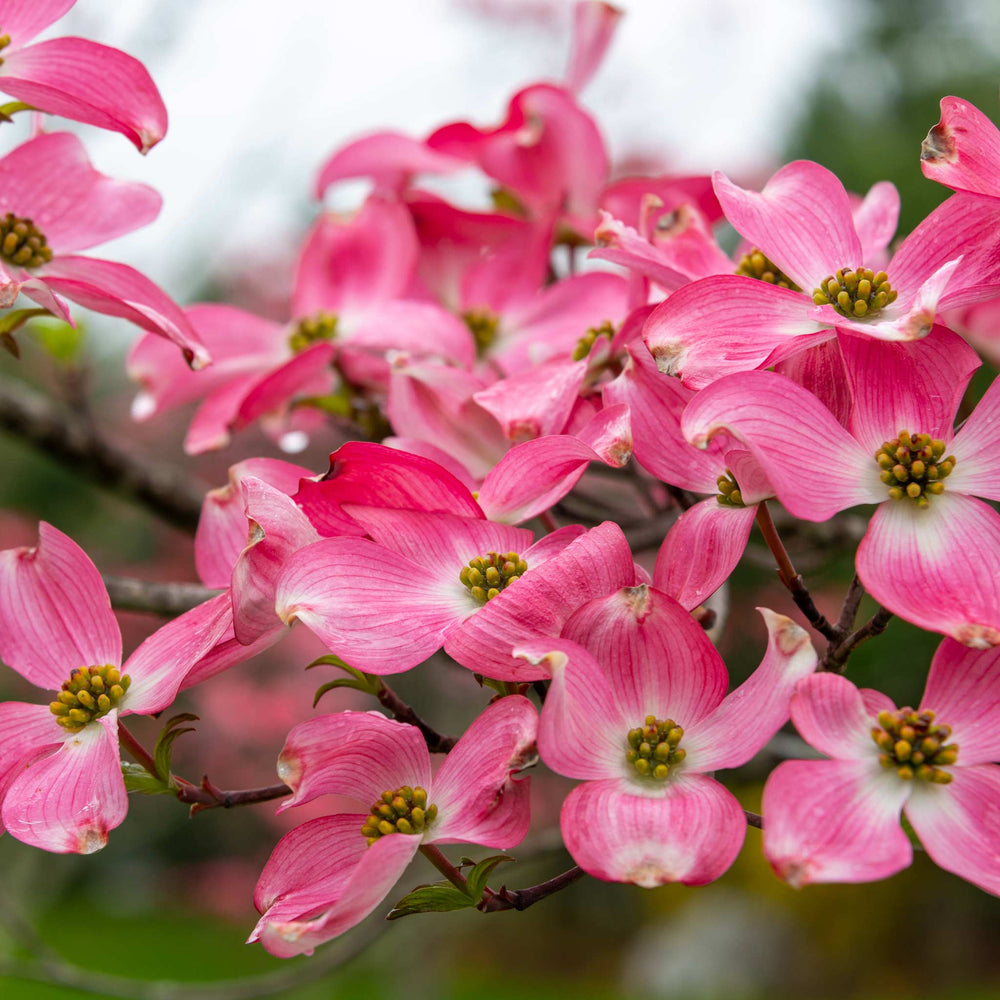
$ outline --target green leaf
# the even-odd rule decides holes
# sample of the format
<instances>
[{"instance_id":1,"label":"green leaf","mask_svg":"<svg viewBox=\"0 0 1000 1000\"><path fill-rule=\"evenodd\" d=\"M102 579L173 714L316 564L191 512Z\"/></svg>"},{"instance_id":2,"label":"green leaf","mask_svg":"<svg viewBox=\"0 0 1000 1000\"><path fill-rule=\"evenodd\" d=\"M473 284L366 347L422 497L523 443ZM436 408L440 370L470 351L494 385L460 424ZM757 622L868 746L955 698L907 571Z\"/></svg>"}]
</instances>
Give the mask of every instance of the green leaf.
<instances>
[{"instance_id":1,"label":"green leaf","mask_svg":"<svg viewBox=\"0 0 1000 1000\"><path fill-rule=\"evenodd\" d=\"M497 855L486 858L475 864L466 875L467 891L474 904L478 904L482 898L488 879L495 868L500 864L514 861L514 857L503 855Z\"/></svg>"},{"instance_id":2,"label":"green leaf","mask_svg":"<svg viewBox=\"0 0 1000 1000\"><path fill-rule=\"evenodd\" d=\"M914 850L924 852L924 847L904 812L900 817L902 829L907 836Z\"/></svg>"},{"instance_id":3,"label":"green leaf","mask_svg":"<svg viewBox=\"0 0 1000 1000\"><path fill-rule=\"evenodd\" d=\"M154 760L157 772L165 784L171 785L171 768L172 746L176 738L185 733L194 731L194 727L184 727L183 723L197 721L199 716L189 713L182 713L173 717L166 722L157 740L154 750Z\"/></svg>"},{"instance_id":4,"label":"green leaf","mask_svg":"<svg viewBox=\"0 0 1000 1000\"><path fill-rule=\"evenodd\" d=\"M444 912L473 907L476 901L449 882L444 881L418 887L397 902L387 916L386 920L394 920L404 916L426 912Z\"/></svg>"},{"instance_id":5,"label":"green leaf","mask_svg":"<svg viewBox=\"0 0 1000 1000\"><path fill-rule=\"evenodd\" d=\"M85 330L81 324L75 327L60 320L34 321L29 329L48 353L56 360L68 364L76 360L79 356L84 342ZM31 310L37 314L41 311Z\"/></svg>"},{"instance_id":6,"label":"green leaf","mask_svg":"<svg viewBox=\"0 0 1000 1000\"><path fill-rule=\"evenodd\" d=\"M351 399L342 395L317 395L319 396L299 397L294 402L295 407L302 407L306 406L316 408L326 413L345 418L352 418L354 409Z\"/></svg>"},{"instance_id":7,"label":"green leaf","mask_svg":"<svg viewBox=\"0 0 1000 1000\"><path fill-rule=\"evenodd\" d=\"M127 791L150 795L157 794L174 794L174 790L165 782L153 776L140 764L122 761L121 766L125 786Z\"/></svg>"},{"instance_id":8,"label":"green leaf","mask_svg":"<svg viewBox=\"0 0 1000 1000\"><path fill-rule=\"evenodd\" d=\"M314 696L313 707L315 707L326 692L339 688L351 688L377 697L382 688L382 683L379 677L367 674L349 665L339 657L331 654L320 657L307 665L306 670L311 669L317 666L333 666L349 674L349 678L341 678L324 684L316 692Z\"/></svg>"},{"instance_id":9,"label":"green leaf","mask_svg":"<svg viewBox=\"0 0 1000 1000\"><path fill-rule=\"evenodd\" d=\"M341 658L333 654L328 654L317 658L305 667L306 670L312 669L318 666L334 666L349 672L358 672Z\"/></svg>"}]
</instances>

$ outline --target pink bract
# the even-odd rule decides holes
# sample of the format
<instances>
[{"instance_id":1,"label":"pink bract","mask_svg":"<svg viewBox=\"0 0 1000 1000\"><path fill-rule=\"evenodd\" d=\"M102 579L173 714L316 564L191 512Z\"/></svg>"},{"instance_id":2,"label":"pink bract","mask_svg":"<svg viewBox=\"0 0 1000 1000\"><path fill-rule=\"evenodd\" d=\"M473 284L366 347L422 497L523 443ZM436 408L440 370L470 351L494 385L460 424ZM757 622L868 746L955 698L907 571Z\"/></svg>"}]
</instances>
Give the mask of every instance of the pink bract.
<instances>
[{"instance_id":1,"label":"pink bract","mask_svg":"<svg viewBox=\"0 0 1000 1000\"><path fill-rule=\"evenodd\" d=\"M593 230L599 196L609 173L609 161L600 132L590 115L581 108L568 90L548 84L536 84L519 91L510 101L506 119L498 127L481 129L462 121L440 127L426 141L432 149L476 164L524 204L531 216L549 222L560 219L566 226L586 237Z\"/></svg>"},{"instance_id":2,"label":"pink bract","mask_svg":"<svg viewBox=\"0 0 1000 1000\"><path fill-rule=\"evenodd\" d=\"M947 735L917 736L900 752L890 738L888 754L872 737L886 735L883 720L897 714L892 701L877 691L859 690L843 676L826 673L804 679L791 701L791 716L802 737L832 759L821 761L786 761L768 779L763 798L765 855L779 875L796 886L822 882L864 882L888 877L912 862L910 841L898 822L902 809L928 854L939 866L996 895L1000 895L1000 866L995 849L995 817L1000 807L1000 738L1000 650L972 651L946 637L935 653L923 698L916 711L903 709L907 721L912 714L918 733L940 726L947 727ZM954 744L957 754L937 759L935 753ZM931 739L935 751L923 756L925 739ZM921 777L921 763L935 773L934 777ZM922 762L912 757L920 749Z\"/></svg>"},{"instance_id":3,"label":"pink bract","mask_svg":"<svg viewBox=\"0 0 1000 1000\"><path fill-rule=\"evenodd\" d=\"M617 526L607 523L587 532L578 527L565 527L533 543L529 530L452 514L347 505L346 511L370 536L327 538L301 549L288 559L277 580L277 610L284 622L302 621L336 654L358 669L374 674L389 674L411 669L444 645L449 654L471 670L502 679L534 679L545 674L510 656L512 647L530 636L557 634L564 621L582 601L634 581L634 568L626 541ZM482 603L459 577L473 559L514 552L527 567Z\"/></svg>"},{"instance_id":4,"label":"pink bract","mask_svg":"<svg viewBox=\"0 0 1000 1000\"><path fill-rule=\"evenodd\" d=\"M106 845L108 832L123 821L128 807L118 754L117 721L120 715L158 713L170 705L189 668L219 639L225 622L217 613L217 598L185 613L152 635L122 664L122 637L97 568L72 540L45 522L40 523L38 547L0 551L0 658L24 678L54 693L81 667L114 667L132 680L118 703L71 732L59 725L48 706L9 702L0 706L0 798L0 825L21 841L54 852L91 853Z\"/></svg>"},{"instance_id":5,"label":"pink bract","mask_svg":"<svg viewBox=\"0 0 1000 1000\"><path fill-rule=\"evenodd\" d=\"M259 940L273 954L284 957L310 951L358 923L383 900L423 843L473 843L495 848L510 848L519 843L527 832L529 779L514 779L527 760L536 736L537 712L527 699L516 695L498 700L478 716L433 776L430 756L418 728L389 720L375 712L349 712L321 717L301 724L291 731L278 762L278 775L294 790L282 810L330 793L349 796L368 809L387 791L424 789L428 806L436 806L436 816L412 834L398 832L378 837L369 845L362 831L368 814L354 813L320 817L295 828L280 841L261 874L254 901L262 916L249 940Z\"/></svg>"},{"instance_id":6,"label":"pink bract","mask_svg":"<svg viewBox=\"0 0 1000 1000\"><path fill-rule=\"evenodd\" d=\"M42 111L122 133L143 153L162 139L167 129L167 112L157 88L143 64L120 50L87 39L68 37L51 39L24 47L34 37L68 11L76 0L0 0L0 30L8 41L0 50L0 90Z\"/></svg>"},{"instance_id":7,"label":"pink bract","mask_svg":"<svg viewBox=\"0 0 1000 1000\"><path fill-rule=\"evenodd\" d=\"M995 198L1000 197L1000 131L986 115L973 105L956 97L950 96L940 100L941 118L930 130L921 147L921 169L925 176L957 191L986 195Z\"/></svg>"},{"instance_id":8,"label":"pink bract","mask_svg":"<svg viewBox=\"0 0 1000 1000\"><path fill-rule=\"evenodd\" d=\"M21 293L68 322L73 323L65 298L98 312L123 318L179 346L190 365L198 369L210 362L208 351L181 310L157 285L127 265L78 255L76 251L89 248L148 224L159 214L161 197L149 186L111 179L92 168L81 141L69 133L50 133L28 140L0 160L0 215L8 214L35 227L51 252L50 259L17 264L12 256L0 255L0 300L9 305Z\"/></svg>"}]
</instances>

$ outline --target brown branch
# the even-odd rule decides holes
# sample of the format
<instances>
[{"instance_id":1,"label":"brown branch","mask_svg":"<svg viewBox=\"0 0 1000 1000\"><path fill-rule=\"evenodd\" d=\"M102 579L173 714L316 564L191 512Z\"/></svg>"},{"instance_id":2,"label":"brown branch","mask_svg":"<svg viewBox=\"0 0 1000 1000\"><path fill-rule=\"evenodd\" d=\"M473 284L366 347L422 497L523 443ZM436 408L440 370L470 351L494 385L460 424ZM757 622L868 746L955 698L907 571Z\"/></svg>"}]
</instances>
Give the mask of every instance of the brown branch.
<instances>
[{"instance_id":1,"label":"brown branch","mask_svg":"<svg viewBox=\"0 0 1000 1000\"><path fill-rule=\"evenodd\" d=\"M209 589L197 584L146 581L134 578L104 575L103 579L113 607L117 610L147 612L172 618L184 613L222 592Z\"/></svg>"},{"instance_id":2,"label":"brown branch","mask_svg":"<svg viewBox=\"0 0 1000 1000\"><path fill-rule=\"evenodd\" d=\"M822 659L819 669L825 671L844 672L848 658L857 646L871 638L884 632L893 617L893 613L881 606L878 611L863 625L845 637L841 637L839 641L830 643Z\"/></svg>"},{"instance_id":3,"label":"brown branch","mask_svg":"<svg viewBox=\"0 0 1000 1000\"><path fill-rule=\"evenodd\" d=\"M467 893L468 888L466 879L459 869L455 867L439 849L431 844L422 844L418 849L451 883L463 893Z\"/></svg>"},{"instance_id":4,"label":"brown branch","mask_svg":"<svg viewBox=\"0 0 1000 1000\"><path fill-rule=\"evenodd\" d=\"M69 408L48 399L25 385L5 378L0 383L0 430L6 430L27 442L70 471L86 476L98 486L121 493L141 502L166 521L192 533L196 528L205 491L192 482L189 472L141 457L104 438Z\"/></svg>"},{"instance_id":5,"label":"brown branch","mask_svg":"<svg viewBox=\"0 0 1000 1000\"><path fill-rule=\"evenodd\" d=\"M498 890L485 895L477 907L483 912L494 912L512 909L522 911L550 895L570 885L586 874L580 867L575 866L553 878L534 886L518 890L511 890L503 886Z\"/></svg>"},{"instance_id":6,"label":"brown branch","mask_svg":"<svg viewBox=\"0 0 1000 1000\"><path fill-rule=\"evenodd\" d=\"M203 777L201 784L197 786L175 775L174 779L179 785L177 796L179 800L191 806L190 812L192 816L198 812L216 808L226 809L269 801L291 794L293 790L284 783L243 790L223 790L214 785L207 776Z\"/></svg>"},{"instance_id":7,"label":"brown branch","mask_svg":"<svg viewBox=\"0 0 1000 1000\"><path fill-rule=\"evenodd\" d=\"M801 577L796 571L778 534L765 501L758 505L756 518L765 541L774 556L780 581L789 591L795 603L812 627L830 641L839 639L838 631L816 607Z\"/></svg>"},{"instance_id":8,"label":"brown branch","mask_svg":"<svg viewBox=\"0 0 1000 1000\"><path fill-rule=\"evenodd\" d=\"M442 735L425 723L409 705L404 702L383 680L377 695L380 704L392 713L393 717L397 720L417 727L423 736L430 753L448 753L457 742L457 738Z\"/></svg>"},{"instance_id":9,"label":"brown branch","mask_svg":"<svg viewBox=\"0 0 1000 1000\"><path fill-rule=\"evenodd\" d=\"M847 636L853 627L861 600L865 592L857 574L855 573L844 599L840 616L835 627L841 637Z\"/></svg>"},{"instance_id":10,"label":"brown branch","mask_svg":"<svg viewBox=\"0 0 1000 1000\"><path fill-rule=\"evenodd\" d=\"M118 737L120 745L151 775L155 778L160 778L154 759L119 718L118 725Z\"/></svg>"}]
</instances>

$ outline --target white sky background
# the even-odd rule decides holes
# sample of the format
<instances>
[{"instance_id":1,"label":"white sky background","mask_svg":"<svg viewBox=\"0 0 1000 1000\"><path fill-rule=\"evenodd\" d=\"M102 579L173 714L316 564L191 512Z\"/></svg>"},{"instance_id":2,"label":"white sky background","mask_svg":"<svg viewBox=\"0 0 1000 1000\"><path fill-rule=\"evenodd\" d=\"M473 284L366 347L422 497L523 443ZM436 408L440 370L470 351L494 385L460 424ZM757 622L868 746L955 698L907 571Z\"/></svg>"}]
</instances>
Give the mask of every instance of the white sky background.
<instances>
[{"instance_id":1,"label":"white sky background","mask_svg":"<svg viewBox=\"0 0 1000 1000\"><path fill-rule=\"evenodd\" d=\"M389 126L422 137L441 124L462 118L484 125L500 121L510 95L528 83L563 74L570 37L570 0L141 0L80 0L46 35L78 34L124 49L144 61L158 83L170 113L169 135L144 159L120 135L79 127L92 157L105 173L149 182L164 196L164 210L154 225L93 251L137 266L183 303L190 302L207 274L231 270L246 262L292 256L315 208L309 195L316 172L332 150L357 134ZM769 174L817 65L838 56L852 20L849 0L620 0L626 11L607 58L582 97L606 135L614 162L639 153L683 173L723 169L743 181L758 181ZM23 126L3 128L13 138Z\"/></svg>"},{"instance_id":2,"label":"white sky background","mask_svg":"<svg viewBox=\"0 0 1000 1000\"><path fill-rule=\"evenodd\" d=\"M77 34L125 49L145 62L161 90L171 116L168 137L143 160L121 135L80 128L95 164L106 173L148 182L164 196L164 210L155 224L93 252L136 265L183 303L195 294L205 272L232 267L243 259L292 252L310 217L312 179L334 148L359 133L391 126L421 137L445 122L464 118L483 125L500 121L510 94L532 81L561 76L569 49L569 0L287 0L81 0L47 35ZM596 115L615 159L641 152L686 173L720 168L744 176L770 169L811 67L835 50L837 32L817 32L824 0L760 0L752 5L736 0L631 0L603 67L584 93L584 102Z\"/></svg>"}]
</instances>

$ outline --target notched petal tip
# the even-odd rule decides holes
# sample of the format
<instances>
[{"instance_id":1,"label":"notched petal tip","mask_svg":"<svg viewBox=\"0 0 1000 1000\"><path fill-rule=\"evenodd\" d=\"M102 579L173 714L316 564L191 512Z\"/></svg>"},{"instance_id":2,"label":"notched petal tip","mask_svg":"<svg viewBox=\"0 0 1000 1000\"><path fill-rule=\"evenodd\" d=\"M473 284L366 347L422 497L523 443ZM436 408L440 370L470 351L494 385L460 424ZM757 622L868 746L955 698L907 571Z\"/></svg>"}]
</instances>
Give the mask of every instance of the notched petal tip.
<instances>
[{"instance_id":1,"label":"notched petal tip","mask_svg":"<svg viewBox=\"0 0 1000 1000\"><path fill-rule=\"evenodd\" d=\"M942 121L931 128L921 145L920 159L925 162L936 163L954 163L957 159L956 148L953 135L949 131Z\"/></svg>"},{"instance_id":2,"label":"notched petal tip","mask_svg":"<svg viewBox=\"0 0 1000 1000\"><path fill-rule=\"evenodd\" d=\"M672 376L678 376L682 373L684 359L686 355L685 347L678 343L661 344L649 348L651 354L659 371L664 374Z\"/></svg>"},{"instance_id":3,"label":"notched petal tip","mask_svg":"<svg viewBox=\"0 0 1000 1000\"><path fill-rule=\"evenodd\" d=\"M568 657L564 652L557 650L552 650L541 654L537 649L515 649L512 654L515 658L526 660L531 666L544 666L553 676L565 667L568 661Z\"/></svg>"},{"instance_id":4,"label":"notched petal tip","mask_svg":"<svg viewBox=\"0 0 1000 1000\"><path fill-rule=\"evenodd\" d=\"M211 357L207 351L203 348L191 349L193 348L184 348L183 353L186 361L190 369L194 371L199 371L211 365L212 361Z\"/></svg>"},{"instance_id":5,"label":"notched petal tip","mask_svg":"<svg viewBox=\"0 0 1000 1000\"><path fill-rule=\"evenodd\" d=\"M988 625L972 624L967 624L958 628L953 634L955 639L967 647L984 650L1000 645L1000 630Z\"/></svg>"},{"instance_id":6,"label":"notched petal tip","mask_svg":"<svg viewBox=\"0 0 1000 1000\"><path fill-rule=\"evenodd\" d=\"M673 871L659 863L656 859L644 859L642 862L630 868L624 873L623 881L637 885L638 887L650 889L678 881L678 877Z\"/></svg>"},{"instance_id":7,"label":"notched petal tip","mask_svg":"<svg viewBox=\"0 0 1000 1000\"><path fill-rule=\"evenodd\" d=\"M622 593L624 602L635 618L637 622L641 623L649 613L651 601L648 584L641 583L636 586L623 588Z\"/></svg>"},{"instance_id":8,"label":"notched petal tip","mask_svg":"<svg viewBox=\"0 0 1000 1000\"><path fill-rule=\"evenodd\" d=\"M809 861L804 859L784 859L772 862L772 867L779 878L783 879L791 888L800 889L811 883L812 866Z\"/></svg>"},{"instance_id":9,"label":"notched petal tip","mask_svg":"<svg viewBox=\"0 0 1000 1000\"><path fill-rule=\"evenodd\" d=\"M106 829L90 827L92 828L82 829L78 833L76 853L83 854L92 854L104 848L108 841L108 833Z\"/></svg>"},{"instance_id":10,"label":"notched petal tip","mask_svg":"<svg viewBox=\"0 0 1000 1000\"><path fill-rule=\"evenodd\" d=\"M283 800L277 808L277 813L281 813L286 809L296 804L296 794L302 778L302 763L300 757L286 753L281 753L278 759L276 768L279 779L291 788L293 793L292 798Z\"/></svg>"},{"instance_id":11,"label":"notched petal tip","mask_svg":"<svg viewBox=\"0 0 1000 1000\"><path fill-rule=\"evenodd\" d=\"M137 147L142 155L145 155L164 138L165 132L156 131L156 132L144 129L139 129L137 133L139 141Z\"/></svg>"},{"instance_id":12,"label":"notched petal tip","mask_svg":"<svg viewBox=\"0 0 1000 1000\"><path fill-rule=\"evenodd\" d=\"M806 648L812 649L808 633L802 628L790 619L765 607L755 608L763 617L770 636L781 653L787 656L791 656Z\"/></svg>"}]
</instances>

